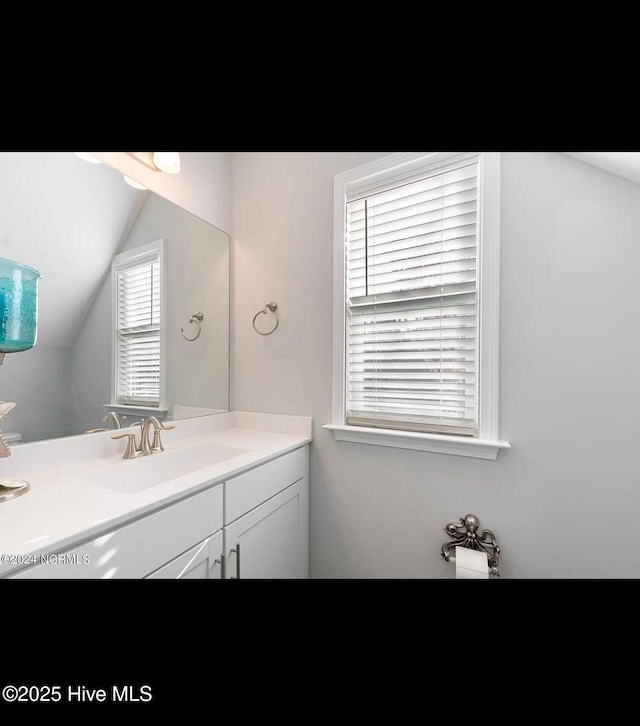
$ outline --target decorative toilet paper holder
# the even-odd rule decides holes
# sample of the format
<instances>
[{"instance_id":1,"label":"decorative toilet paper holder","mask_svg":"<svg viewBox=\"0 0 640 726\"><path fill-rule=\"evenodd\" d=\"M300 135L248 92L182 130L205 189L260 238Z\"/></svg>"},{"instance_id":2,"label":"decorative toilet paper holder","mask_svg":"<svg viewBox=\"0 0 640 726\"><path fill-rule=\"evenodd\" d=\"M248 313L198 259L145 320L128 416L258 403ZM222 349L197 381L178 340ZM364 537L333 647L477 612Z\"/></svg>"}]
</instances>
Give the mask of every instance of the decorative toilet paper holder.
<instances>
[{"instance_id":1,"label":"decorative toilet paper holder","mask_svg":"<svg viewBox=\"0 0 640 726\"><path fill-rule=\"evenodd\" d=\"M500 549L496 541L495 536L491 530L484 530L480 535L478 531L480 524L478 517L469 513L465 518L458 521L451 522L443 529L452 538L453 542L446 542L442 547L442 557L447 562L453 561L454 553L450 551L457 546L483 552L487 555L489 566L489 573L499 577L498 567L499 565Z\"/></svg>"}]
</instances>

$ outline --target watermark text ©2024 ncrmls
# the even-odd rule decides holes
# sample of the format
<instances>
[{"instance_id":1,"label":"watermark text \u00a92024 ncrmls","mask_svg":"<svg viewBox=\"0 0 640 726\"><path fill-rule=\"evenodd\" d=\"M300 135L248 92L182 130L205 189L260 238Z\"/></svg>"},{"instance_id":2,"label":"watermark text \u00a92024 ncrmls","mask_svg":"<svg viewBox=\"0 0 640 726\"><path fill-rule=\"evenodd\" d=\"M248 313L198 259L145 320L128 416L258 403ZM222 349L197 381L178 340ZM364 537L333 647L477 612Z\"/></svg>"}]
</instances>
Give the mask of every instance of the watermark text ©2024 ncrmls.
<instances>
[{"instance_id":1,"label":"watermark text \u00a92024 ncrmls","mask_svg":"<svg viewBox=\"0 0 640 726\"><path fill-rule=\"evenodd\" d=\"M5 554L0 554L0 563L4 565L39 565L43 564L54 565L86 565L90 564L90 558L88 554L69 553L55 554L46 553L38 554Z\"/></svg>"},{"instance_id":2,"label":"watermark text \u00a92024 ncrmls","mask_svg":"<svg viewBox=\"0 0 640 726\"><path fill-rule=\"evenodd\" d=\"M14 685L10 684L4 686L1 691L2 699L7 703L21 702L34 703L85 703L90 702L103 703L107 702L114 703L122 702L135 703L150 703L153 699L153 694L151 686L146 684L137 686L131 685L114 685L104 688L92 688L82 685Z\"/></svg>"}]
</instances>

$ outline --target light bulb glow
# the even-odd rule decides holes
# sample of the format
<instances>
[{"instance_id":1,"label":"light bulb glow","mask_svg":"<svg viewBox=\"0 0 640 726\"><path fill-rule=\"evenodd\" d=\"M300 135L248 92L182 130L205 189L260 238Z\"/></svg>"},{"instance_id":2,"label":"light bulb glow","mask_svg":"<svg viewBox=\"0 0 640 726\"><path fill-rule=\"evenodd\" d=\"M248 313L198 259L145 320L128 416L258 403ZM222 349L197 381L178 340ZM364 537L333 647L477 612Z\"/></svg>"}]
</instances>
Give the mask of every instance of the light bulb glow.
<instances>
[{"instance_id":1,"label":"light bulb glow","mask_svg":"<svg viewBox=\"0 0 640 726\"><path fill-rule=\"evenodd\" d=\"M126 175L124 175L124 179L126 183L130 185L132 187L138 190L148 190L148 187L145 186L139 182L132 178Z\"/></svg>"},{"instance_id":2,"label":"light bulb glow","mask_svg":"<svg viewBox=\"0 0 640 726\"><path fill-rule=\"evenodd\" d=\"M89 152L74 152L76 156L90 163L97 164L103 163Z\"/></svg>"},{"instance_id":3,"label":"light bulb glow","mask_svg":"<svg viewBox=\"0 0 640 726\"><path fill-rule=\"evenodd\" d=\"M154 164L162 171L169 174L176 174L180 173L181 165L179 152L154 152L153 159Z\"/></svg>"}]
</instances>

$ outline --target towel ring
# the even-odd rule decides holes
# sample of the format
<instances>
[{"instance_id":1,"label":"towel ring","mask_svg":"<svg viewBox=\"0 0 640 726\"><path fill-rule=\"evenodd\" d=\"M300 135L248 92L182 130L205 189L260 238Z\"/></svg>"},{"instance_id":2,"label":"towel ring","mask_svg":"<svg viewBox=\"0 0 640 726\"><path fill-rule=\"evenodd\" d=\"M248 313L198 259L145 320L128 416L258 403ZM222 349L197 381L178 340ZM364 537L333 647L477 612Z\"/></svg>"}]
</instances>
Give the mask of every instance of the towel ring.
<instances>
[{"instance_id":1,"label":"towel ring","mask_svg":"<svg viewBox=\"0 0 640 726\"><path fill-rule=\"evenodd\" d=\"M181 333L184 339L190 342L197 340L200 336L202 331L201 324L204 317L202 312L190 316L189 320L189 324L195 323L198 329L198 330L194 338L188 338L184 333L184 329L181 329Z\"/></svg>"},{"instance_id":2,"label":"towel ring","mask_svg":"<svg viewBox=\"0 0 640 726\"><path fill-rule=\"evenodd\" d=\"M279 319L276 314L276 323L272 330L266 333L262 332L256 327L255 323L258 316L262 314L267 315L269 310L270 311L275 314L278 307L275 301L267 304L264 308L255 315L253 319L253 325L254 329L258 334L262 336L266 336L270 335L275 332L279 325Z\"/></svg>"}]
</instances>

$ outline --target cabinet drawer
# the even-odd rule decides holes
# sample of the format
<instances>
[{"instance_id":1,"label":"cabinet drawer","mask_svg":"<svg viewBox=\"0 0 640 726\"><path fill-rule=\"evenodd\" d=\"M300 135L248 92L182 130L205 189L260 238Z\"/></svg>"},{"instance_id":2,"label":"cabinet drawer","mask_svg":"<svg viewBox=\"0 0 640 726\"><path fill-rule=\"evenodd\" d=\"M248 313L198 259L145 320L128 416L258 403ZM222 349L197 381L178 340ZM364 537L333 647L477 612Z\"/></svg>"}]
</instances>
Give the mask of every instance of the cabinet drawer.
<instances>
[{"instance_id":1,"label":"cabinet drawer","mask_svg":"<svg viewBox=\"0 0 640 726\"><path fill-rule=\"evenodd\" d=\"M232 522L294 483L305 477L306 473L306 447L303 447L226 482L225 524Z\"/></svg>"},{"instance_id":2,"label":"cabinet drawer","mask_svg":"<svg viewBox=\"0 0 640 726\"><path fill-rule=\"evenodd\" d=\"M66 562L41 564L8 577L19 579L99 579L142 578L205 539L213 532L221 529L223 516L223 486L219 485L166 508L64 552Z\"/></svg>"}]
</instances>

